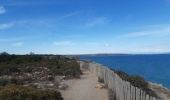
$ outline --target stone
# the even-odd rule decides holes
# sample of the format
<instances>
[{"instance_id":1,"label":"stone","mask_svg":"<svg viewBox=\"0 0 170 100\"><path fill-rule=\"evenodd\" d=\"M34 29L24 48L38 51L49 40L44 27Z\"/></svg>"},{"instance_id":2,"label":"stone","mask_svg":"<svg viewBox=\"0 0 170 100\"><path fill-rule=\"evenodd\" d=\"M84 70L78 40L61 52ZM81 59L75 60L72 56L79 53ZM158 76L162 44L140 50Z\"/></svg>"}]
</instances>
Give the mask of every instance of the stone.
<instances>
[{"instance_id":1,"label":"stone","mask_svg":"<svg viewBox=\"0 0 170 100\"><path fill-rule=\"evenodd\" d=\"M61 84L57 87L61 90L66 90L68 87L69 86L65 83L59 83Z\"/></svg>"},{"instance_id":2,"label":"stone","mask_svg":"<svg viewBox=\"0 0 170 100\"><path fill-rule=\"evenodd\" d=\"M105 88L105 85L101 83L97 83L99 84L96 84L95 88L101 89Z\"/></svg>"}]
</instances>

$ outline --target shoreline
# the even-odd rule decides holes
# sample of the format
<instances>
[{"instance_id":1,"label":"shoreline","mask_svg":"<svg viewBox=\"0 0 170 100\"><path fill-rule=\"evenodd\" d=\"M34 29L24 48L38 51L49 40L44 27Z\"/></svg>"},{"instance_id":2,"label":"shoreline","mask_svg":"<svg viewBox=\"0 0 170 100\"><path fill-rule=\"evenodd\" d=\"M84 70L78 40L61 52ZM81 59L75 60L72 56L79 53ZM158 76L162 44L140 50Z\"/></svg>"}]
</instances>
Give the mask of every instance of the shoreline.
<instances>
[{"instance_id":1,"label":"shoreline","mask_svg":"<svg viewBox=\"0 0 170 100\"><path fill-rule=\"evenodd\" d=\"M169 89L165 87L160 84L155 83L151 82L147 82L149 83L149 88L153 90L153 92L154 90L157 95L165 100L170 100L170 89Z\"/></svg>"},{"instance_id":2,"label":"shoreline","mask_svg":"<svg viewBox=\"0 0 170 100\"><path fill-rule=\"evenodd\" d=\"M160 83L152 82L148 80L145 80L150 84L155 85L163 88L169 91L170 91L170 88L169 88L165 86ZM86 62L100 64L98 65L104 66L112 70L114 70L114 68L111 68L104 65L100 63L94 61L88 60L79 60L85 62ZM123 72L125 71L119 70ZM128 73L127 72L127 74L128 74ZM132 75L133 75L133 74L132 73ZM141 75L141 77L142 77L142 76ZM144 78L144 77L143 76L143 78Z\"/></svg>"},{"instance_id":3,"label":"shoreline","mask_svg":"<svg viewBox=\"0 0 170 100\"><path fill-rule=\"evenodd\" d=\"M149 88L155 92L161 99L166 100L170 100L170 89L160 84L151 82L149 81L145 81L148 82L148 86L149 84L148 88ZM110 69L110 68L101 64L94 61L80 60L81 61L90 63L94 63L105 67Z\"/></svg>"},{"instance_id":4,"label":"shoreline","mask_svg":"<svg viewBox=\"0 0 170 100\"><path fill-rule=\"evenodd\" d=\"M170 91L170 89L168 87L164 86L161 84L149 81L148 82L149 84L154 85L159 87L163 87L162 88L167 90Z\"/></svg>"}]
</instances>

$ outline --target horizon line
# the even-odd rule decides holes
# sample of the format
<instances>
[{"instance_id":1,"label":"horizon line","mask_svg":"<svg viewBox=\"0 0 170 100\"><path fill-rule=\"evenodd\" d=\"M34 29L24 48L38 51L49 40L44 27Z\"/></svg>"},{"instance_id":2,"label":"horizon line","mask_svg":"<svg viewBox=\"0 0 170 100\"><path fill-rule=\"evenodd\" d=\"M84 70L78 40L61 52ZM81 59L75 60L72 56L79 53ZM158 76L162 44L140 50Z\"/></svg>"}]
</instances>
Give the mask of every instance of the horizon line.
<instances>
[{"instance_id":1,"label":"horizon line","mask_svg":"<svg viewBox=\"0 0 170 100\"><path fill-rule=\"evenodd\" d=\"M18 54L20 53L11 53L5 52L11 55L31 55L31 53L33 53L33 55L76 55L74 56L79 55L151 55L156 54L154 55L161 54L170 54L170 52L149 52L145 53L147 52L137 53L81 53L73 54L75 53L71 54L64 54L60 53L62 54L58 53L36 53L34 52L24 53ZM0 54L2 53L4 52L0 52Z\"/></svg>"}]
</instances>

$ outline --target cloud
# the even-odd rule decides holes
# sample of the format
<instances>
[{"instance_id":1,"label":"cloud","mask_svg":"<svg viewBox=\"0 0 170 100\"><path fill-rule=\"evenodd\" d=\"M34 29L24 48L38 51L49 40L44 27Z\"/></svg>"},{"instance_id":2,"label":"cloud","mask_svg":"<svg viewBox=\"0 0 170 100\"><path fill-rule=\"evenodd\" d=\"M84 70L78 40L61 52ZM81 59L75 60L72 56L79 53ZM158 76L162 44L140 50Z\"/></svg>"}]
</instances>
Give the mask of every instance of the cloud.
<instances>
[{"instance_id":1,"label":"cloud","mask_svg":"<svg viewBox=\"0 0 170 100\"><path fill-rule=\"evenodd\" d=\"M108 23L108 19L105 17L95 17L97 18L93 18L89 20L88 21L85 25L85 28L93 27L96 26L103 25Z\"/></svg>"},{"instance_id":2,"label":"cloud","mask_svg":"<svg viewBox=\"0 0 170 100\"><path fill-rule=\"evenodd\" d=\"M34 0L4 0L3 2L2 0L3 5L12 6L24 6L37 5L50 5L59 4L63 4L64 2L63 1L65 0L51 0L49 3L48 0L36 0L38 1Z\"/></svg>"},{"instance_id":3,"label":"cloud","mask_svg":"<svg viewBox=\"0 0 170 100\"><path fill-rule=\"evenodd\" d=\"M0 24L0 30L3 30L8 29L14 26L14 24L12 23L8 23L4 24Z\"/></svg>"},{"instance_id":4,"label":"cloud","mask_svg":"<svg viewBox=\"0 0 170 100\"><path fill-rule=\"evenodd\" d=\"M18 38L20 37L16 38L0 38L0 42L14 42L24 40L24 38Z\"/></svg>"},{"instance_id":5,"label":"cloud","mask_svg":"<svg viewBox=\"0 0 170 100\"><path fill-rule=\"evenodd\" d=\"M14 21L11 23L4 24L0 24L0 30L9 28L15 25L16 26L18 26L22 28L26 28L30 29L31 28L39 31L40 30L45 29L43 30L47 29L48 29L48 31L49 31L48 27L49 28L59 25L58 23L61 21L64 21L70 18L71 17L72 17L78 14L80 12L69 12L71 13L66 13L57 17L41 18L37 19L37 18L30 19L20 20Z\"/></svg>"},{"instance_id":6,"label":"cloud","mask_svg":"<svg viewBox=\"0 0 170 100\"><path fill-rule=\"evenodd\" d=\"M0 6L0 14L4 14L6 11L6 9L2 6Z\"/></svg>"},{"instance_id":7,"label":"cloud","mask_svg":"<svg viewBox=\"0 0 170 100\"><path fill-rule=\"evenodd\" d=\"M102 47L109 48L111 46L110 43L102 42L85 42L80 44L84 46L97 47Z\"/></svg>"},{"instance_id":8,"label":"cloud","mask_svg":"<svg viewBox=\"0 0 170 100\"><path fill-rule=\"evenodd\" d=\"M71 12L73 13L69 13L62 16L58 18L57 19L57 20L61 20L74 16L78 14L80 12Z\"/></svg>"},{"instance_id":9,"label":"cloud","mask_svg":"<svg viewBox=\"0 0 170 100\"><path fill-rule=\"evenodd\" d=\"M136 49L132 48L134 49L130 51L132 52L135 53L162 53L169 52L169 48L159 47L144 47L142 48L143 47Z\"/></svg>"},{"instance_id":10,"label":"cloud","mask_svg":"<svg viewBox=\"0 0 170 100\"><path fill-rule=\"evenodd\" d=\"M83 44L83 45L88 46L99 46L101 44L97 42L86 42L84 43Z\"/></svg>"},{"instance_id":11,"label":"cloud","mask_svg":"<svg viewBox=\"0 0 170 100\"><path fill-rule=\"evenodd\" d=\"M75 45L75 43L71 41L55 41L53 44L57 46L71 46Z\"/></svg>"},{"instance_id":12,"label":"cloud","mask_svg":"<svg viewBox=\"0 0 170 100\"><path fill-rule=\"evenodd\" d=\"M16 47L20 47L23 46L23 42L15 42L17 43L13 43L12 46Z\"/></svg>"},{"instance_id":13,"label":"cloud","mask_svg":"<svg viewBox=\"0 0 170 100\"><path fill-rule=\"evenodd\" d=\"M141 31L128 33L121 36L121 37L134 38L139 37L152 36L163 36L170 35L170 27L167 27L158 29L153 29L146 31Z\"/></svg>"}]
</instances>

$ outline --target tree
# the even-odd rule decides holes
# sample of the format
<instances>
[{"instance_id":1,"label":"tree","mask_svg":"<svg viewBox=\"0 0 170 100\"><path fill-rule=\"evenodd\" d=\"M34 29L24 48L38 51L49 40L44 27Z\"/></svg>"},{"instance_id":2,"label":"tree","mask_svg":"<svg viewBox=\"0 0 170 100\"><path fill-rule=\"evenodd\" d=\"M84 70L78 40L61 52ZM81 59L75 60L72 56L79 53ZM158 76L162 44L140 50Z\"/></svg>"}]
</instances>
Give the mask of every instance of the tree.
<instances>
[{"instance_id":1,"label":"tree","mask_svg":"<svg viewBox=\"0 0 170 100\"><path fill-rule=\"evenodd\" d=\"M6 52L1 52L0 55L10 55Z\"/></svg>"},{"instance_id":2,"label":"tree","mask_svg":"<svg viewBox=\"0 0 170 100\"><path fill-rule=\"evenodd\" d=\"M34 52L30 52L29 55L35 55L35 53Z\"/></svg>"}]
</instances>

